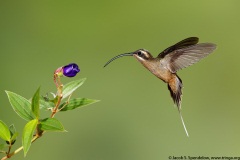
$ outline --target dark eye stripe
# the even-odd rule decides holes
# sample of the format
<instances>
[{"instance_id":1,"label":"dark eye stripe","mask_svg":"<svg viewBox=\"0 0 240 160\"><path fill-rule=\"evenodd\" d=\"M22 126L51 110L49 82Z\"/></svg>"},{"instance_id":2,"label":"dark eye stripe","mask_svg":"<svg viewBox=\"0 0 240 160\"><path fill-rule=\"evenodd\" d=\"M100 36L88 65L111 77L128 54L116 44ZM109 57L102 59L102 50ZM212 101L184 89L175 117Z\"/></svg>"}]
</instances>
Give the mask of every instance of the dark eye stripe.
<instances>
[{"instance_id":1,"label":"dark eye stripe","mask_svg":"<svg viewBox=\"0 0 240 160\"><path fill-rule=\"evenodd\" d=\"M139 49L141 50L138 50L134 53L139 57L140 57L144 59L149 59L153 57L149 54L151 53L147 53L149 52L143 49Z\"/></svg>"}]
</instances>

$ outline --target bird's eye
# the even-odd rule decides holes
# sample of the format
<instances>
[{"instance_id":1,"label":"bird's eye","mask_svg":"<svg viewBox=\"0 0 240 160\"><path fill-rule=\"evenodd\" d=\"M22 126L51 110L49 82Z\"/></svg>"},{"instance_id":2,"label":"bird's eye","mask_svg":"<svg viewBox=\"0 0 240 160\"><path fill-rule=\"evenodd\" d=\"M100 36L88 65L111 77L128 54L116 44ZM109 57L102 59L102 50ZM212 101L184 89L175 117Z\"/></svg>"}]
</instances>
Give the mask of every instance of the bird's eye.
<instances>
[{"instance_id":1,"label":"bird's eye","mask_svg":"<svg viewBox=\"0 0 240 160\"><path fill-rule=\"evenodd\" d=\"M143 54L141 53L143 52L139 51L137 52L138 56L141 56Z\"/></svg>"}]
</instances>

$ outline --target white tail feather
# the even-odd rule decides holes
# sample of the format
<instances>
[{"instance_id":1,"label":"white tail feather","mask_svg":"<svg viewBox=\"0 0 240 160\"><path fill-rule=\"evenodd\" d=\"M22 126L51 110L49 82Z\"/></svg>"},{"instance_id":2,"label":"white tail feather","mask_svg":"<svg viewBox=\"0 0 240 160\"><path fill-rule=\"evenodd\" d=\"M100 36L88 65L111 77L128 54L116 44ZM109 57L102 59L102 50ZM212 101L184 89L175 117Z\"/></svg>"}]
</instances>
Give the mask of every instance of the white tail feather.
<instances>
[{"instance_id":1,"label":"white tail feather","mask_svg":"<svg viewBox=\"0 0 240 160\"><path fill-rule=\"evenodd\" d=\"M187 136L189 137L189 135L184 122L180 109L179 111L180 117L185 131Z\"/></svg>"}]
</instances>

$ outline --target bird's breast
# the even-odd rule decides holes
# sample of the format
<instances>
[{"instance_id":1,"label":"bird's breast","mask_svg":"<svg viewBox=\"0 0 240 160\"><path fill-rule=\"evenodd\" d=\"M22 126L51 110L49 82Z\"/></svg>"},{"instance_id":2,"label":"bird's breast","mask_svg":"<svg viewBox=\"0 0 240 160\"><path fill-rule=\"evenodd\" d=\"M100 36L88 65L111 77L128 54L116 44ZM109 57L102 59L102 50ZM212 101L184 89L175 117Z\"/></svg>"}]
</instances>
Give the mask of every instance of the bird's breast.
<instances>
[{"instance_id":1,"label":"bird's breast","mask_svg":"<svg viewBox=\"0 0 240 160\"><path fill-rule=\"evenodd\" d=\"M142 63L145 68L146 68L153 74L160 79L167 83L172 78L173 74L165 67L160 64L160 61L150 61L148 62L144 62Z\"/></svg>"}]
</instances>

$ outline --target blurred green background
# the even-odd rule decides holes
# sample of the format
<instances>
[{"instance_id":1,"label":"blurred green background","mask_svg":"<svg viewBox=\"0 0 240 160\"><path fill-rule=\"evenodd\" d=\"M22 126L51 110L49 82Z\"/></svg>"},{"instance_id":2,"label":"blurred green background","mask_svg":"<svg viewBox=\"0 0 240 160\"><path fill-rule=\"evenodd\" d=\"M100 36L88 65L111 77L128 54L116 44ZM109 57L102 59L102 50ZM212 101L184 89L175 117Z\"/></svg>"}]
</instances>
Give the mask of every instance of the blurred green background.
<instances>
[{"instance_id":1,"label":"blurred green background","mask_svg":"<svg viewBox=\"0 0 240 160\"><path fill-rule=\"evenodd\" d=\"M87 77L87 82L72 96L77 97L84 97L102 100L96 104L73 111L58 114L57 118L61 120L68 133L48 133L33 144L26 158L27 160L54 159L109 160L155 160L166 159L170 156L240 156L240 112L239 97L240 65L239 61L240 55L239 43L240 27L240 0L210 0L195 1L183 0L179 1L141 0L127 0L117 1L103 0L99 1L95 0L81 1L74 0L44 1L8 1L0 0L0 66L1 70L0 89L0 119L9 125L14 123L18 131L21 132L26 122L16 115L9 103L4 90L12 91L30 99L39 85L43 94L56 90L53 81L53 73L55 69L72 62L79 64L82 72L72 79L63 78L65 83L75 79ZM201 62L177 73L184 82L182 112L190 137L186 136L177 110L174 106L166 85L161 81L152 75L133 58L129 57L119 59L105 68L102 67L109 59L121 53L129 52L141 48L147 49L155 56L162 50L179 41L190 36L198 36L201 42L212 42L218 45L217 50ZM11 159L23 159L23 151ZM16 146L21 146L21 138L19 137ZM43 118L50 114L42 112Z\"/></svg>"}]
</instances>

